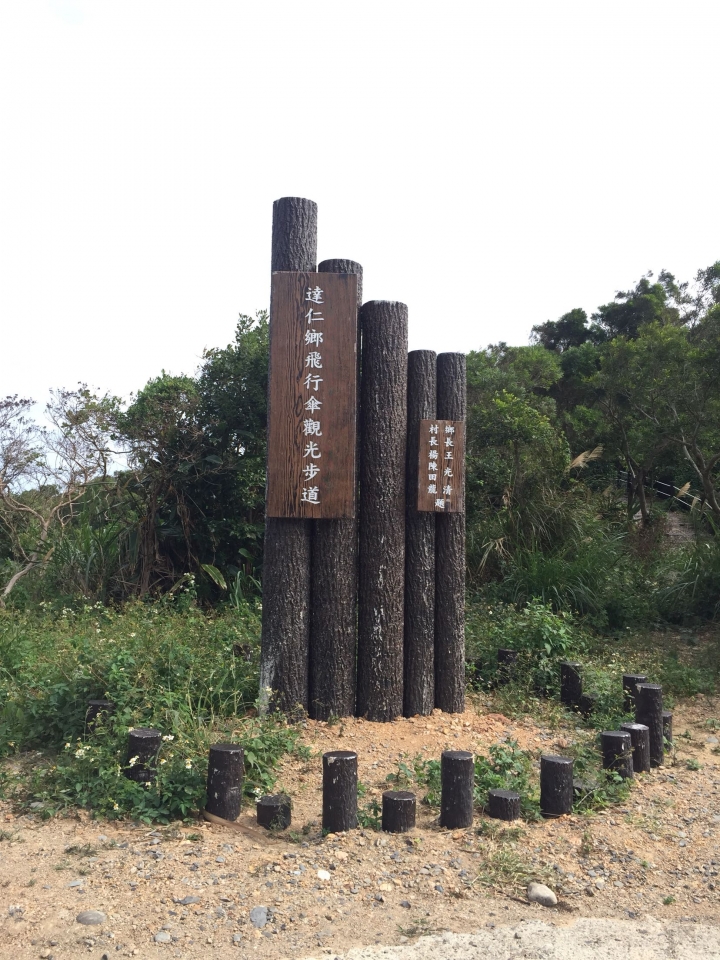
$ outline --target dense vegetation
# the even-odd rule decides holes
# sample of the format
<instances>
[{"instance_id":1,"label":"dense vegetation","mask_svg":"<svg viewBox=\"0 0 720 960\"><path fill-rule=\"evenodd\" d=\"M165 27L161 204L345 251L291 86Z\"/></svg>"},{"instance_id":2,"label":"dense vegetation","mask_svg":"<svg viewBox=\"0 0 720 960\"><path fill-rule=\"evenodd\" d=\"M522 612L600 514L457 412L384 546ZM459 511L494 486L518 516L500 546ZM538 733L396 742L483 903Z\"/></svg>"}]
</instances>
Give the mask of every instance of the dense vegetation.
<instances>
[{"instance_id":1,"label":"dense vegetation","mask_svg":"<svg viewBox=\"0 0 720 960\"><path fill-rule=\"evenodd\" d=\"M42 750L23 795L48 811L79 803L103 813L166 820L198 808L203 792L202 759L211 738L241 736L247 747L248 792L272 786L277 758L296 747L297 732L280 721L255 717L263 524L268 317L240 317L233 344L207 353L194 377L161 373L127 402L86 389L53 392L45 430L30 417L31 401L11 396L0 402L0 754ZM645 631L679 627L691 639L717 616L720 602L720 262L698 273L694 285L678 284L670 274L649 275L588 317L580 308L535 327L529 347L495 344L468 355L468 680L483 690L492 682L494 652L500 644L520 648L526 670L502 692L508 711L538 710L538 690L553 693L559 657L583 657L587 678L600 697L597 723L615 723L623 716L618 683L621 670L648 664L648 651L637 654ZM655 672L671 695L711 690L718 668L717 648L694 642L692 660L677 645L654 649ZM154 724L167 733L157 784L146 790L122 777L127 727ZM499 783L528 769L527 760L511 752L482 761L478 783ZM117 704L116 715L88 739L83 716L87 698L107 696ZM601 777L591 803L608 802L616 786ZM432 769L412 773L432 791Z\"/></svg>"}]
</instances>

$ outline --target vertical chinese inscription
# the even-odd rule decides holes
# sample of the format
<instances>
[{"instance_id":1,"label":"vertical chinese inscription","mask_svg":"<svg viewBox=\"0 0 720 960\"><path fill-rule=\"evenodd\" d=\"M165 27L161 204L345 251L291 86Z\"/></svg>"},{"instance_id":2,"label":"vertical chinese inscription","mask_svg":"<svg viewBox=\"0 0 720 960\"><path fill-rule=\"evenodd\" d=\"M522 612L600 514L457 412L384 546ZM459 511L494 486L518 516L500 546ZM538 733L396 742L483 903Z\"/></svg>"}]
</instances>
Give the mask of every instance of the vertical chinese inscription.
<instances>
[{"instance_id":1,"label":"vertical chinese inscription","mask_svg":"<svg viewBox=\"0 0 720 960\"><path fill-rule=\"evenodd\" d=\"M464 513L465 425L464 421L437 420L420 420L418 480L418 510L426 512Z\"/></svg>"},{"instance_id":2,"label":"vertical chinese inscription","mask_svg":"<svg viewBox=\"0 0 720 960\"><path fill-rule=\"evenodd\" d=\"M270 329L270 359L267 510L268 516L304 518L347 518L355 516L357 329L357 276L349 274L275 272L272 277Z\"/></svg>"}]
</instances>

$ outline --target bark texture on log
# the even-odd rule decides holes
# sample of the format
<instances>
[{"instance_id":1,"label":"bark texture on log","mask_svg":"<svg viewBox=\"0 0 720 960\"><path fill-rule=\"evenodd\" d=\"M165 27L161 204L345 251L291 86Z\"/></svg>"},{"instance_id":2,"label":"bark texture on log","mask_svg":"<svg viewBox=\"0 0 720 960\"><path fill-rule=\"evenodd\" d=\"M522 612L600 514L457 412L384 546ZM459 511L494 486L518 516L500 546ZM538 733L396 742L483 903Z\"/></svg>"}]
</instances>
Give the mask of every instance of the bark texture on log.
<instances>
[{"instance_id":1,"label":"bark texture on log","mask_svg":"<svg viewBox=\"0 0 720 960\"><path fill-rule=\"evenodd\" d=\"M633 770L638 773L650 771L650 756L649 729L645 724L631 723L625 723L621 725L620 729L630 734L632 744L633 758Z\"/></svg>"},{"instance_id":2,"label":"bark texture on log","mask_svg":"<svg viewBox=\"0 0 720 960\"><path fill-rule=\"evenodd\" d=\"M498 685L502 685L508 683L514 676L517 664L519 653L515 650L507 648L499 648L497 652L497 661L498 665L497 678Z\"/></svg>"},{"instance_id":3,"label":"bark texture on log","mask_svg":"<svg viewBox=\"0 0 720 960\"><path fill-rule=\"evenodd\" d=\"M332 715L341 717L350 716L355 713L358 573L358 514L352 519L327 519L312 521L312 570L310 644L310 715L315 719L326 720ZM350 260L332 259L323 261L318 265L318 272L356 274L358 278L358 307L362 301L362 265ZM358 375L358 398L355 410L359 413L359 389L360 379Z\"/></svg>"},{"instance_id":4,"label":"bark texture on log","mask_svg":"<svg viewBox=\"0 0 720 960\"><path fill-rule=\"evenodd\" d=\"M127 778L139 783L146 783L151 781L155 778L157 756L161 745L162 735L160 731L150 728L136 728L128 733L128 747L127 766L123 772Z\"/></svg>"},{"instance_id":5,"label":"bark texture on log","mask_svg":"<svg viewBox=\"0 0 720 960\"><path fill-rule=\"evenodd\" d=\"M623 674L622 679L622 683L624 699L624 708L625 712L630 713L634 712L635 708L635 703L636 687L638 683L645 683L648 679L646 675L630 674Z\"/></svg>"},{"instance_id":6,"label":"bark texture on log","mask_svg":"<svg viewBox=\"0 0 720 960\"><path fill-rule=\"evenodd\" d=\"M405 304L387 301L369 301L361 310L362 343L360 502L360 551L357 714L378 721L390 721L403 714L404 575L405 529L405 476L407 397L407 339L408 311Z\"/></svg>"},{"instance_id":7,"label":"bark texture on log","mask_svg":"<svg viewBox=\"0 0 720 960\"><path fill-rule=\"evenodd\" d=\"M465 705L465 531L464 489L462 493L463 513L436 514L436 585L435 608L435 705L446 713L463 712ZM437 419L466 421L466 359L463 353L440 353L437 360Z\"/></svg>"},{"instance_id":8,"label":"bark texture on log","mask_svg":"<svg viewBox=\"0 0 720 960\"><path fill-rule=\"evenodd\" d=\"M435 514L417 510L418 492L419 423L423 419L436 419L436 376L437 356L434 351L416 350L408 353L408 380L406 488L404 674L404 716L429 715L435 706Z\"/></svg>"},{"instance_id":9,"label":"bark texture on log","mask_svg":"<svg viewBox=\"0 0 720 960\"><path fill-rule=\"evenodd\" d=\"M274 830L283 830L291 825L291 799L288 795L279 794L277 795L267 795L260 798L256 803L256 818L258 825Z\"/></svg>"},{"instance_id":10,"label":"bark texture on log","mask_svg":"<svg viewBox=\"0 0 720 960\"><path fill-rule=\"evenodd\" d=\"M662 685L644 683L636 685L636 722L648 726L650 742L650 760L653 767L662 766L664 759Z\"/></svg>"},{"instance_id":11,"label":"bark texture on log","mask_svg":"<svg viewBox=\"0 0 720 960\"><path fill-rule=\"evenodd\" d=\"M490 817L507 821L512 821L520 817L520 807L521 799L519 794L513 791L498 789L491 789L488 793L488 799L487 812Z\"/></svg>"},{"instance_id":12,"label":"bark texture on log","mask_svg":"<svg viewBox=\"0 0 720 960\"><path fill-rule=\"evenodd\" d=\"M393 833L404 833L415 827L416 819L416 795L407 791L385 791L382 796L382 831Z\"/></svg>"},{"instance_id":13,"label":"bark texture on log","mask_svg":"<svg viewBox=\"0 0 720 960\"><path fill-rule=\"evenodd\" d=\"M210 746L208 765L206 811L225 820L232 821L237 819L241 809L244 769L244 751L242 746L230 743L221 743Z\"/></svg>"},{"instance_id":14,"label":"bark texture on log","mask_svg":"<svg viewBox=\"0 0 720 960\"><path fill-rule=\"evenodd\" d=\"M578 702L577 707L579 713L586 720L590 718L596 709L598 698L598 694L582 694Z\"/></svg>"},{"instance_id":15,"label":"bark texture on log","mask_svg":"<svg viewBox=\"0 0 720 960\"><path fill-rule=\"evenodd\" d=\"M540 806L542 814L547 817L554 817L571 813L574 793L573 788L573 762L572 758L554 755L541 756L540 787Z\"/></svg>"},{"instance_id":16,"label":"bark texture on log","mask_svg":"<svg viewBox=\"0 0 720 960\"><path fill-rule=\"evenodd\" d=\"M260 701L263 708L280 709L292 715L308 711L309 703L308 679L309 657L311 546L311 522L306 520L266 517L262 583L262 637L260 675ZM317 205L309 200L287 196L273 203L272 252L271 271L315 271L317 239Z\"/></svg>"},{"instance_id":17,"label":"bark texture on log","mask_svg":"<svg viewBox=\"0 0 720 960\"><path fill-rule=\"evenodd\" d=\"M582 681L580 673L581 663L563 661L560 664L560 699L563 704L567 706L573 706L579 703L582 696Z\"/></svg>"},{"instance_id":18,"label":"bark texture on log","mask_svg":"<svg viewBox=\"0 0 720 960\"><path fill-rule=\"evenodd\" d=\"M633 758L631 734L626 731L603 731L601 735L601 747L603 759L603 768L612 770L620 775L624 779L633 778Z\"/></svg>"},{"instance_id":19,"label":"bark texture on log","mask_svg":"<svg viewBox=\"0 0 720 960\"><path fill-rule=\"evenodd\" d=\"M663 735L665 748L665 752L669 751L672 747L673 737L673 713L670 711L663 711L662 717L663 723Z\"/></svg>"},{"instance_id":20,"label":"bark texture on log","mask_svg":"<svg viewBox=\"0 0 720 960\"><path fill-rule=\"evenodd\" d=\"M441 802L440 825L449 829L461 829L472 825L473 819L474 781L474 758L472 753L465 751L448 751L441 753Z\"/></svg>"},{"instance_id":21,"label":"bark texture on log","mask_svg":"<svg viewBox=\"0 0 720 960\"><path fill-rule=\"evenodd\" d=\"M323 829L329 832L343 832L353 829L357 826L357 754L352 751L331 751L323 754L323 804L322 823Z\"/></svg>"}]
</instances>

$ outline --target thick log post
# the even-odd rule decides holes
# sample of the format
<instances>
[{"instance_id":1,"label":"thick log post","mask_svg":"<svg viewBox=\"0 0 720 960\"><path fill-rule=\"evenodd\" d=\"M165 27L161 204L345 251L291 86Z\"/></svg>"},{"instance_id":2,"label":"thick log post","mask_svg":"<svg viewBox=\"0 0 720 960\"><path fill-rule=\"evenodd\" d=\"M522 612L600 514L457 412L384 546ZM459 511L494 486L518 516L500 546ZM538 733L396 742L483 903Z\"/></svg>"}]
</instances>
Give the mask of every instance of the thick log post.
<instances>
[{"instance_id":1,"label":"thick log post","mask_svg":"<svg viewBox=\"0 0 720 960\"><path fill-rule=\"evenodd\" d=\"M383 832L398 833L407 832L415 827L416 819L416 795L407 791L385 791L382 796L382 828Z\"/></svg>"},{"instance_id":2,"label":"thick log post","mask_svg":"<svg viewBox=\"0 0 720 960\"><path fill-rule=\"evenodd\" d=\"M310 610L311 536L311 520L266 517L262 585L262 637L260 675L260 702L263 707L283 710L293 715L307 711L309 706L308 676ZM273 210L271 271L314 271L316 264L317 226L317 205L308 199L285 197L274 202Z\"/></svg>"},{"instance_id":3,"label":"thick log post","mask_svg":"<svg viewBox=\"0 0 720 960\"><path fill-rule=\"evenodd\" d=\"M323 790L322 825L324 830L333 833L348 831L357 827L357 754L352 751L331 751L323 754Z\"/></svg>"},{"instance_id":4,"label":"thick log post","mask_svg":"<svg viewBox=\"0 0 720 960\"><path fill-rule=\"evenodd\" d=\"M625 731L603 731L601 735L601 748L603 759L603 768L616 772L624 779L633 778L633 758L631 734Z\"/></svg>"},{"instance_id":5,"label":"thick log post","mask_svg":"<svg viewBox=\"0 0 720 960\"><path fill-rule=\"evenodd\" d=\"M472 753L465 751L444 751L441 756L441 802L440 825L449 829L458 829L471 826L473 821L474 791L474 758Z\"/></svg>"},{"instance_id":6,"label":"thick log post","mask_svg":"<svg viewBox=\"0 0 720 960\"><path fill-rule=\"evenodd\" d=\"M505 648L499 648L497 652L497 661L498 665L497 678L497 683L500 685L508 683L514 676L519 654L516 650Z\"/></svg>"},{"instance_id":7,"label":"thick log post","mask_svg":"<svg viewBox=\"0 0 720 960\"><path fill-rule=\"evenodd\" d=\"M662 715L663 725L663 733L665 752L672 750L673 740L673 713L670 711L663 711Z\"/></svg>"},{"instance_id":8,"label":"thick log post","mask_svg":"<svg viewBox=\"0 0 720 960\"><path fill-rule=\"evenodd\" d=\"M520 817L520 805L521 799L519 794L513 791L498 789L490 789L488 792L488 799L487 812L490 817L506 821L512 821Z\"/></svg>"},{"instance_id":9,"label":"thick log post","mask_svg":"<svg viewBox=\"0 0 720 960\"><path fill-rule=\"evenodd\" d=\"M310 644L310 715L315 719L326 720L332 715L342 717L353 715L355 711L358 572L358 518L349 519L320 519L312 522L312 581ZM358 307L362 302L362 265L351 260L331 259L319 263L318 272L356 274L358 278ZM358 413L360 380L358 375L358 397L355 409Z\"/></svg>"},{"instance_id":10,"label":"thick log post","mask_svg":"<svg viewBox=\"0 0 720 960\"><path fill-rule=\"evenodd\" d=\"M260 798L256 803L256 817L258 825L274 830L283 830L291 825L291 799L286 795L280 794L278 795L267 795Z\"/></svg>"},{"instance_id":11,"label":"thick log post","mask_svg":"<svg viewBox=\"0 0 720 960\"><path fill-rule=\"evenodd\" d=\"M86 728L88 732L93 732L98 722L106 724L110 715L114 713L115 709L115 704L107 700L88 700L85 722L86 722Z\"/></svg>"},{"instance_id":12,"label":"thick log post","mask_svg":"<svg viewBox=\"0 0 720 960\"><path fill-rule=\"evenodd\" d=\"M446 713L464 712L465 704L465 518L464 510L465 494L463 488L462 495L463 512L453 513L437 513L436 518L436 584L435 607L435 705ZM437 419L466 421L466 359L463 353L440 353L437 360Z\"/></svg>"},{"instance_id":13,"label":"thick log post","mask_svg":"<svg viewBox=\"0 0 720 960\"><path fill-rule=\"evenodd\" d=\"M135 728L129 732L128 743L127 766L124 771L124 775L129 779L139 783L146 783L151 781L155 778L157 756L161 745L162 735L160 731L149 728Z\"/></svg>"},{"instance_id":14,"label":"thick log post","mask_svg":"<svg viewBox=\"0 0 720 960\"><path fill-rule=\"evenodd\" d=\"M241 809L244 768L244 751L241 745L230 743L219 743L210 747L209 753L207 783L207 800L205 809L209 813L228 821L236 821Z\"/></svg>"},{"instance_id":15,"label":"thick log post","mask_svg":"<svg viewBox=\"0 0 720 960\"><path fill-rule=\"evenodd\" d=\"M408 422L406 473L406 529L404 659L404 715L409 716L430 714L435 706L435 668L434 663L435 629L435 513L418 511L419 421L425 419L436 419L436 374L437 356L433 351L415 350L408 354Z\"/></svg>"},{"instance_id":16,"label":"thick log post","mask_svg":"<svg viewBox=\"0 0 720 960\"><path fill-rule=\"evenodd\" d=\"M581 664L579 663L564 661L560 663L560 699L563 704L570 707L577 705L582 697L582 682L580 672Z\"/></svg>"},{"instance_id":17,"label":"thick log post","mask_svg":"<svg viewBox=\"0 0 720 960\"><path fill-rule=\"evenodd\" d=\"M360 496L360 551L357 714L378 721L390 721L403 714L404 579L406 422L407 414L407 344L408 312L406 304L387 301L369 301L361 310L362 344Z\"/></svg>"},{"instance_id":18,"label":"thick log post","mask_svg":"<svg viewBox=\"0 0 720 960\"><path fill-rule=\"evenodd\" d=\"M632 745L633 769L635 773L648 772L650 769L650 752L649 729L645 724L631 723L623 723L619 729L630 734Z\"/></svg>"},{"instance_id":19,"label":"thick log post","mask_svg":"<svg viewBox=\"0 0 720 960\"><path fill-rule=\"evenodd\" d=\"M662 685L644 683L636 685L636 722L648 726L650 743L650 761L652 767L662 766L664 759L663 717L662 692Z\"/></svg>"},{"instance_id":20,"label":"thick log post","mask_svg":"<svg viewBox=\"0 0 720 960\"><path fill-rule=\"evenodd\" d=\"M561 756L546 755L541 757L540 786L540 808L543 815L547 817L555 817L571 813L573 802L573 762L572 758Z\"/></svg>"},{"instance_id":21,"label":"thick log post","mask_svg":"<svg viewBox=\"0 0 720 960\"><path fill-rule=\"evenodd\" d=\"M623 706L626 713L633 713L635 710L635 704L636 686L640 683L646 683L648 679L646 675L632 674L623 674L622 679L623 696L624 696Z\"/></svg>"}]
</instances>

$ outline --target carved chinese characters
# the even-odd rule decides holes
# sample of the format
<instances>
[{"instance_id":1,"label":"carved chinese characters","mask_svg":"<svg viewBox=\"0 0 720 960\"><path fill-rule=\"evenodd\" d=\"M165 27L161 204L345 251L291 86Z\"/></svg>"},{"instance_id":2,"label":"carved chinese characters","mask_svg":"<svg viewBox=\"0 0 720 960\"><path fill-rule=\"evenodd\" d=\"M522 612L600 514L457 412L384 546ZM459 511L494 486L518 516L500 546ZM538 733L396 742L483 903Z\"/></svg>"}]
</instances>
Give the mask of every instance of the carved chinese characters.
<instances>
[{"instance_id":1,"label":"carved chinese characters","mask_svg":"<svg viewBox=\"0 0 720 960\"><path fill-rule=\"evenodd\" d=\"M357 276L346 274L273 272L270 327L270 359L267 510L268 516L304 518L353 518L355 510Z\"/></svg>"},{"instance_id":2,"label":"carved chinese characters","mask_svg":"<svg viewBox=\"0 0 720 960\"><path fill-rule=\"evenodd\" d=\"M439 420L420 420L420 431L418 479L418 510L427 512L462 513L464 509L463 490L464 486L465 434L465 423L461 421Z\"/></svg>"}]
</instances>

